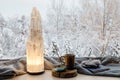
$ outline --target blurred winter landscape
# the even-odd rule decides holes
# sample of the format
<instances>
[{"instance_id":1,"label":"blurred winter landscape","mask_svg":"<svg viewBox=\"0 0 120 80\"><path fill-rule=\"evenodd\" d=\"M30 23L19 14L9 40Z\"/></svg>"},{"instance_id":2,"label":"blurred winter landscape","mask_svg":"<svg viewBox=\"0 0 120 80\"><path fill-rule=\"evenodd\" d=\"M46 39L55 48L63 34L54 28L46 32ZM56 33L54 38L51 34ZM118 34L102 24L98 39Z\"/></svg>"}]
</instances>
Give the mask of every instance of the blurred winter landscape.
<instances>
[{"instance_id":1,"label":"blurred winter landscape","mask_svg":"<svg viewBox=\"0 0 120 80\"><path fill-rule=\"evenodd\" d=\"M103 56L120 56L120 0L52 0L50 1L46 0L47 6L45 7L46 11L43 13L42 11L45 9L41 10L39 9L41 13L43 34L45 51L45 56L57 56L57 53L61 56L67 53L72 53L76 55L77 57L86 56L96 56L94 57ZM26 15L23 14L10 17L3 16L5 15L1 13L0 16L0 58L13 58L22 57L26 55L26 42L28 35L29 31L30 17L30 13ZM31 9L32 10L28 12L30 12L33 10ZM39 2L38 0L37 3Z\"/></svg>"}]
</instances>

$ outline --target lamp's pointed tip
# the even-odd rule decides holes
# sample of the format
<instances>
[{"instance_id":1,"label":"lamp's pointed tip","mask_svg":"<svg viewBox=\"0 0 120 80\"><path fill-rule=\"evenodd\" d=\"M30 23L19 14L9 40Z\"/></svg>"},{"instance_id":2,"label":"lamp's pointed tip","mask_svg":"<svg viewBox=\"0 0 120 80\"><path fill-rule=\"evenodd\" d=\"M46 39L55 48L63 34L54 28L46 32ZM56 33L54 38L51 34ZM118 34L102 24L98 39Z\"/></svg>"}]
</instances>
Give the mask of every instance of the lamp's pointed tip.
<instances>
[{"instance_id":1,"label":"lamp's pointed tip","mask_svg":"<svg viewBox=\"0 0 120 80\"><path fill-rule=\"evenodd\" d=\"M31 16L35 16L33 17L38 16L40 17L40 15L39 10L35 7L34 6L32 12Z\"/></svg>"},{"instance_id":2,"label":"lamp's pointed tip","mask_svg":"<svg viewBox=\"0 0 120 80\"><path fill-rule=\"evenodd\" d=\"M37 10L37 8L35 7L33 7L33 10Z\"/></svg>"},{"instance_id":3,"label":"lamp's pointed tip","mask_svg":"<svg viewBox=\"0 0 120 80\"><path fill-rule=\"evenodd\" d=\"M32 14L32 16L38 15L37 14L38 11L36 7L33 7Z\"/></svg>"}]
</instances>

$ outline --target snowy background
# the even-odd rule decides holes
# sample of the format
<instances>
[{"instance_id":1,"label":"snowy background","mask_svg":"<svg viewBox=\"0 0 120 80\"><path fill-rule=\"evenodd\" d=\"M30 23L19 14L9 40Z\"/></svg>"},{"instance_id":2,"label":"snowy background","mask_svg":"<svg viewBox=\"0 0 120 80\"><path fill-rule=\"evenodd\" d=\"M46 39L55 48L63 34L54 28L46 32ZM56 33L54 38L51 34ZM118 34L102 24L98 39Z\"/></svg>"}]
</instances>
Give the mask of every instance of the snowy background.
<instances>
[{"instance_id":1,"label":"snowy background","mask_svg":"<svg viewBox=\"0 0 120 80\"><path fill-rule=\"evenodd\" d=\"M29 31L30 17L32 9L35 5L38 8L41 14L42 22L43 33L45 50L45 56L57 56L58 53L61 56L67 53L72 53L76 55L77 57L84 56L114 56L119 56L120 54L120 0L33 0L12 0L11 2L8 0L0 0L0 58L14 58L21 57L26 55L26 42L28 35Z\"/></svg>"}]
</instances>

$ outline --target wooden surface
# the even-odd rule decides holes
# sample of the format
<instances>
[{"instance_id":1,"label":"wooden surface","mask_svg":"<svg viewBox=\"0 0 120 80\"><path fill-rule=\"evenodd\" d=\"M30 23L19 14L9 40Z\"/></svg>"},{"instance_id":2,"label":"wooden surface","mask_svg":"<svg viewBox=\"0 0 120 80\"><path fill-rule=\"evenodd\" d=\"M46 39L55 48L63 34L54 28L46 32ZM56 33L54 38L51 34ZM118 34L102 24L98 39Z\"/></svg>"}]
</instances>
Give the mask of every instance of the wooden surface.
<instances>
[{"instance_id":1,"label":"wooden surface","mask_svg":"<svg viewBox=\"0 0 120 80\"><path fill-rule=\"evenodd\" d=\"M27 74L16 77L12 79L7 79L10 80L120 80L120 78L116 77L107 77L95 76L91 76L80 74L79 73L76 77L65 79L67 78L59 78L53 77L50 70L46 70L44 74L40 75L31 75Z\"/></svg>"},{"instance_id":2,"label":"wooden surface","mask_svg":"<svg viewBox=\"0 0 120 80\"><path fill-rule=\"evenodd\" d=\"M60 72L57 71L53 69L52 71L52 75L56 77L63 78L69 78L77 76L77 70L76 69L72 70L67 70Z\"/></svg>"}]
</instances>

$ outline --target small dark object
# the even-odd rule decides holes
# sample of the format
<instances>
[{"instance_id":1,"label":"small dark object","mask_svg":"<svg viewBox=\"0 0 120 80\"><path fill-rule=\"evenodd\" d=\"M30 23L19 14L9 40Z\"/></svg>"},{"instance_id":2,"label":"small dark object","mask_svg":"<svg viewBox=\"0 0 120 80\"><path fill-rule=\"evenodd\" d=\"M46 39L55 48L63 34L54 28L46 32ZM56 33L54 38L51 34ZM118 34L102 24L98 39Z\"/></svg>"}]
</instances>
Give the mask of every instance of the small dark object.
<instances>
[{"instance_id":1,"label":"small dark object","mask_svg":"<svg viewBox=\"0 0 120 80\"><path fill-rule=\"evenodd\" d=\"M66 70L65 67L57 67L53 69L58 72L62 72Z\"/></svg>"},{"instance_id":2,"label":"small dark object","mask_svg":"<svg viewBox=\"0 0 120 80\"><path fill-rule=\"evenodd\" d=\"M39 75L44 73L45 71L42 72L34 73L27 72L28 74L33 75Z\"/></svg>"},{"instance_id":3,"label":"small dark object","mask_svg":"<svg viewBox=\"0 0 120 80\"><path fill-rule=\"evenodd\" d=\"M65 57L65 65L68 70L70 70L74 69L75 61L75 55L71 54L66 54Z\"/></svg>"}]
</instances>

